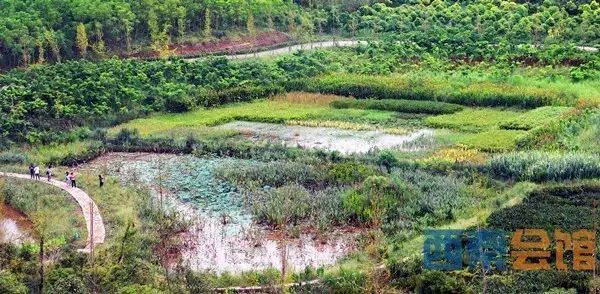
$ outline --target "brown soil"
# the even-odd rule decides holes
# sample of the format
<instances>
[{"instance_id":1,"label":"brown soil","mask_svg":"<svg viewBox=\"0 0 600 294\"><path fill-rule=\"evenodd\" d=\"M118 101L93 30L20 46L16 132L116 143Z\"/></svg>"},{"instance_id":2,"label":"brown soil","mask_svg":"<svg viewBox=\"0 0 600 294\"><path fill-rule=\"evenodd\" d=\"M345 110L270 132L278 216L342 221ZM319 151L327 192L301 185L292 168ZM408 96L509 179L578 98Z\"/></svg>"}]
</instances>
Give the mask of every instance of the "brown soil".
<instances>
[{"instance_id":1,"label":"brown soil","mask_svg":"<svg viewBox=\"0 0 600 294\"><path fill-rule=\"evenodd\" d=\"M230 54L233 53L246 52L255 48L259 48L270 47L290 41L291 39L287 34L275 31L276 32L265 32L254 37L250 36L246 36L235 38L225 38L217 40L197 43L180 43L171 45L169 49L176 55L185 56L195 56L205 54L226 53ZM146 50L132 54L126 57L147 58L153 58L158 57L156 52Z\"/></svg>"}]
</instances>

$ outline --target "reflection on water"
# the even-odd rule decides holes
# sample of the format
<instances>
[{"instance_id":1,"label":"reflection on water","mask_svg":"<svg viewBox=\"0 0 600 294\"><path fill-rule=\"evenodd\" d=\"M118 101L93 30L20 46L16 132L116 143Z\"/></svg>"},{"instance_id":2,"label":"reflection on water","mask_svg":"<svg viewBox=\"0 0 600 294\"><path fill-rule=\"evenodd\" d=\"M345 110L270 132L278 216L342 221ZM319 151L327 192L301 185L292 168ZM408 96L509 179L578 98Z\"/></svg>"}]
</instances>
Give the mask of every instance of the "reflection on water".
<instances>
[{"instance_id":1,"label":"reflection on water","mask_svg":"<svg viewBox=\"0 0 600 294\"><path fill-rule=\"evenodd\" d=\"M121 181L126 183L137 182L151 187L158 198L162 189L164 197L164 205L180 212L192 221L193 225L187 236L187 247L182 254L185 263L195 270L208 270L216 272L238 272L265 269L271 267L280 267L282 252L280 239L275 236L274 232L253 223L250 211L244 207L241 196L234 187L215 177L214 170L216 166L241 159L213 158L209 159L190 156L182 156L158 154L137 154L114 153L101 157L86 168L107 168L110 174L119 177ZM317 238L310 234L300 234L299 238L286 241L287 264L296 271L302 270L307 266L331 265L354 249L354 232L333 232L326 238Z\"/></svg>"},{"instance_id":2,"label":"reflection on water","mask_svg":"<svg viewBox=\"0 0 600 294\"><path fill-rule=\"evenodd\" d=\"M26 216L7 205L3 203L0 203L0 243L7 243L20 244L33 241L32 232L33 224L28 220Z\"/></svg>"}]
</instances>

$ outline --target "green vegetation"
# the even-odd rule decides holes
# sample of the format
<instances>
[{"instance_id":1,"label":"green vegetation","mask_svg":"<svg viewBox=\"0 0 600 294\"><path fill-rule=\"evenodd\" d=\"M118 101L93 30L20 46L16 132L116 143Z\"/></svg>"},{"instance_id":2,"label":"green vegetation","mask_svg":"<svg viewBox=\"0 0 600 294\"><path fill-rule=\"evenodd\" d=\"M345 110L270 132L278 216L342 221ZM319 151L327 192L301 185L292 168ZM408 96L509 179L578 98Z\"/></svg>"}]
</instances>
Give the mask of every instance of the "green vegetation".
<instances>
[{"instance_id":1,"label":"green vegetation","mask_svg":"<svg viewBox=\"0 0 600 294\"><path fill-rule=\"evenodd\" d=\"M291 90L326 93L359 98L426 100L440 101L471 106L511 106L527 108L533 108L546 105L559 104L573 104L579 98L573 93L566 92L562 89L542 88L535 85L518 85L502 82L480 81L470 81L466 83L457 83L450 79L433 75L402 75L378 76L359 74L335 74L309 79L290 81L286 87Z\"/></svg>"},{"instance_id":2,"label":"green vegetation","mask_svg":"<svg viewBox=\"0 0 600 294\"><path fill-rule=\"evenodd\" d=\"M500 110L488 108L476 108L474 109L467 109L457 113L428 117L425 121L429 126L441 128L450 128L468 131L476 131L494 129L504 122L520 117L521 113L510 110Z\"/></svg>"},{"instance_id":3,"label":"green vegetation","mask_svg":"<svg viewBox=\"0 0 600 294\"><path fill-rule=\"evenodd\" d=\"M337 100L332 102L331 105L334 108L343 109L347 108L370 109L391 111L411 113L443 114L453 113L464 109L459 105L439 102L429 101L394 100L389 99L375 100L370 99L366 100L355 100L346 99L342 100Z\"/></svg>"},{"instance_id":4,"label":"green vegetation","mask_svg":"<svg viewBox=\"0 0 600 294\"><path fill-rule=\"evenodd\" d=\"M559 181L592 178L596 178L600 176L600 159L595 155L583 153L567 153L537 152L531 151L529 152L520 152L497 155L490 160L488 167L492 175L503 178L510 179L541 182L548 181Z\"/></svg>"},{"instance_id":5,"label":"green vegetation","mask_svg":"<svg viewBox=\"0 0 600 294\"><path fill-rule=\"evenodd\" d=\"M25 172L29 163L53 165L56 176L76 169L79 185L99 204L107 230L107 242L95 249L94 259L77 251L86 232L81 213L64 192L35 183L0 178L0 200L25 213L35 227L34 242L22 245L0 244L0 293L207 293L218 287L262 285L278 293L276 286L289 282L321 280L287 292L360 293L549 293L598 292L600 281L587 272L530 271L480 272L481 268L444 272L422 269L420 256L426 228L447 228L467 230L533 228L572 230L594 227L600 175L600 55L594 47L600 46L600 6L597 1L494 2L329 0L295 1L90 0L8 0L0 4L0 67L7 70L0 73L0 171ZM186 263L201 217L173 213L163 205L165 197L209 216L225 233L253 224L243 237L244 243L263 238L280 246L308 242L319 250L347 244L328 244L329 234L350 239L354 251L334 264L290 270L283 255L275 267L240 273L194 271L194 265ZM283 125L344 129L350 146L359 133L396 139L402 134L403 143L353 155L329 148L324 134L314 135L315 149L290 147L281 137L228 130L218 126L237 120L280 124L282 128L300 130ZM258 43L268 47L320 39L339 39L351 37L373 41L356 47L320 49L263 59L231 61L220 56L185 60L171 55L193 56L225 51L253 51ZM166 154L112 154L118 164L109 167L105 157L91 165L83 164L111 152L146 152ZM104 187L97 186L99 173L107 177ZM290 142L303 139L297 130ZM119 162L129 155L137 159ZM126 60L116 56L143 58Z\"/></svg>"},{"instance_id":6,"label":"green vegetation","mask_svg":"<svg viewBox=\"0 0 600 294\"><path fill-rule=\"evenodd\" d=\"M509 151L514 150L519 139L526 135L526 131L512 130L489 130L474 134L467 134L457 141L460 144L470 148L490 152Z\"/></svg>"},{"instance_id":7,"label":"green vegetation","mask_svg":"<svg viewBox=\"0 0 600 294\"><path fill-rule=\"evenodd\" d=\"M175 128L201 126L213 126L237 120L279 123L283 123L287 121L310 120L318 119L323 120L339 121L384 123L393 121L393 114L385 111L350 109L333 110L326 106L293 103L275 100L264 100L256 102L237 104L211 109L203 109L181 114L174 114L154 116L149 118L139 119L121 125L112 132L125 128L140 130L142 136L163 132Z\"/></svg>"},{"instance_id":8,"label":"green vegetation","mask_svg":"<svg viewBox=\"0 0 600 294\"><path fill-rule=\"evenodd\" d=\"M86 241L87 231L81 210L75 201L65 192L57 188L45 185L44 183L37 183L20 180L6 179L0 179L0 201L28 215L31 219L34 225L34 234L43 235L47 252L60 252L60 249L65 246L84 246Z\"/></svg>"},{"instance_id":9,"label":"green vegetation","mask_svg":"<svg viewBox=\"0 0 600 294\"><path fill-rule=\"evenodd\" d=\"M552 122L558 121L561 116L571 109L567 107L561 107L545 106L547 107L542 107L529 111L514 119L500 123L500 128L504 129L521 130L529 130L539 126L543 126L548 124Z\"/></svg>"}]
</instances>

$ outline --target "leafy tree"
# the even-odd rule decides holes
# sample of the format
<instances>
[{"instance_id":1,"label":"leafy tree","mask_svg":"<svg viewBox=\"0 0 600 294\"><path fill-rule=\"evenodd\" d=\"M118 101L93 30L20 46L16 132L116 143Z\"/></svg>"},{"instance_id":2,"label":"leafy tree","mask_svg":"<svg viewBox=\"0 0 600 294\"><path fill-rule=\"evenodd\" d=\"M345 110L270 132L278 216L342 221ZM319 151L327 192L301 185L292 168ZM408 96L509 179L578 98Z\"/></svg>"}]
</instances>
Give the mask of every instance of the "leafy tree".
<instances>
[{"instance_id":1,"label":"leafy tree","mask_svg":"<svg viewBox=\"0 0 600 294\"><path fill-rule=\"evenodd\" d=\"M85 26L83 23L79 23L76 27L76 43L79 50L80 54L83 58L85 58L87 54L87 49L89 45L88 39Z\"/></svg>"}]
</instances>

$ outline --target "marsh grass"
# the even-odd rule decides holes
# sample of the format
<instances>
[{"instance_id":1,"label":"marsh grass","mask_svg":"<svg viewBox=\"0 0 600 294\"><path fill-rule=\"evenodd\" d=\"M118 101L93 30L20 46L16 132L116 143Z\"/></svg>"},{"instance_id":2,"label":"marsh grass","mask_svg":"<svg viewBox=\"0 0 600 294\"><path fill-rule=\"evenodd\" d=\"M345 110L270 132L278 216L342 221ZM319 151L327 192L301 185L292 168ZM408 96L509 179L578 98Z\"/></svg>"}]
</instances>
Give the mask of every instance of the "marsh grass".
<instances>
[{"instance_id":1,"label":"marsh grass","mask_svg":"<svg viewBox=\"0 0 600 294\"><path fill-rule=\"evenodd\" d=\"M572 110L574 108L568 107L544 106L546 107L540 107L522 114L516 118L504 121L499 124L500 128L504 129L525 130L529 130L558 120L566 113Z\"/></svg>"},{"instance_id":2,"label":"marsh grass","mask_svg":"<svg viewBox=\"0 0 600 294\"><path fill-rule=\"evenodd\" d=\"M488 164L488 168L491 175L501 178L525 181L543 182L548 181L562 181L595 178L600 177L600 159L596 155L577 152L565 153L555 152L529 151L527 152L515 152L498 155L492 158Z\"/></svg>"},{"instance_id":3,"label":"marsh grass","mask_svg":"<svg viewBox=\"0 0 600 294\"><path fill-rule=\"evenodd\" d=\"M566 78L558 76L548 79L546 73L541 74L532 70L503 74L499 76L484 71L472 70L449 72L434 72L430 70L410 71L384 76L363 75L350 73L320 76L320 77L291 81L287 86L288 90L326 93L359 98L426 100L440 101L472 106L510 106L528 108L553 105L562 106L574 106L579 100L600 101L600 93L597 82L574 83Z\"/></svg>"},{"instance_id":4,"label":"marsh grass","mask_svg":"<svg viewBox=\"0 0 600 294\"><path fill-rule=\"evenodd\" d=\"M325 120L361 123L366 122L372 122L384 124L390 124L395 121L394 113L385 111L350 109L333 110L328 106L292 103L284 101L270 100L262 100L250 103L241 103L215 108L198 110L182 114L165 114L152 116L147 118L134 120L111 129L109 134L114 135L120 130L125 128L132 129L138 129L141 136L147 136L155 134L166 133L179 128L193 128L205 126L215 126L236 120L262 122L281 123L291 120Z\"/></svg>"},{"instance_id":5,"label":"marsh grass","mask_svg":"<svg viewBox=\"0 0 600 294\"><path fill-rule=\"evenodd\" d=\"M326 106L330 105L331 102L342 99L351 99L345 97L334 95L322 94L318 93L300 92L289 92L289 93L278 95L273 98L274 101L279 101L296 104L311 105Z\"/></svg>"},{"instance_id":6,"label":"marsh grass","mask_svg":"<svg viewBox=\"0 0 600 294\"><path fill-rule=\"evenodd\" d=\"M476 131L487 130L497 128L499 124L519 118L524 113L511 110L503 110L488 108L472 108L470 109L466 109L460 112L449 114L427 117L424 122L431 127L440 128L448 128L466 131Z\"/></svg>"}]
</instances>

